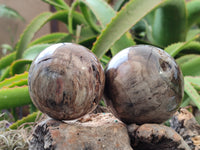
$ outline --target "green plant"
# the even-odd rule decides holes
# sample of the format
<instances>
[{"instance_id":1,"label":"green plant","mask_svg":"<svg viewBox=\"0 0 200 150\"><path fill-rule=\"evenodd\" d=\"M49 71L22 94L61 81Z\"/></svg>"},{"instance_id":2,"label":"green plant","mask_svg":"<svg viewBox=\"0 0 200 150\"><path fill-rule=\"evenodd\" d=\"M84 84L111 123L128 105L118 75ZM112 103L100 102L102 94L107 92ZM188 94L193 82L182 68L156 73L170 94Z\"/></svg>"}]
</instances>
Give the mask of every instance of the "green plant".
<instances>
[{"instance_id":1,"label":"green plant","mask_svg":"<svg viewBox=\"0 0 200 150\"><path fill-rule=\"evenodd\" d=\"M199 28L200 22L199 16L200 12L200 0L194 0L190 2L187 2L183 0L156 0L152 1L142 0L119 0L112 5L103 0L75 0L70 7L62 0L43 0L43 1L52 5L58 10L55 13L47 12L41 14L34 19L25 29L15 47L13 52L0 60L0 70L1 74L0 83L1 87L0 92L3 96L0 97L0 108L3 109L13 108L29 104L31 105L27 84L27 72L32 61L42 50L53 43L64 42L71 42L78 43L87 47L93 51L100 60L104 66L109 62L110 58L124 48L137 44L148 44L157 46L164 49L178 61L186 80L185 89L185 97L182 104L190 103L192 101L200 109L198 105L200 103L199 97L189 94L192 86L198 96L199 88L193 84L187 84L188 76L199 76L200 72L198 68L199 64L200 54L199 56L200 48L199 36L200 30ZM39 38L33 41L34 34L48 22L55 19L64 23L65 23L69 33L52 33ZM76 7L80 7L79 11L77 11ZM173 15L174 11L177 15ZM130 28L132 34L129 33ZM195 81L199 84L199 80ZM198 80L200 77L195 77Z\"/></svg>"},{"instance_id":2,"label":"green plant","mask_svg":"<svg viewBox=\"0 0 200 150\"><path fill-rule=\"evenodd\" d=\"M0 5L0 18L16 19L23 21L25 21L25 19L15 10L5 5L1 4ZM11 52L13 51L13 47L11 45L7 44L3 44L1 45L2 53L4 56L5 54L6 56L7 52ZM11 31L15 33L8 33L13 35L10 35L12 44L14 41L14 40L13 34L16 34L17 30L17 27L13 28L15 29L11 29L7 32L11 32Z\"/></svg>"},{"instance_id":3,"label":"green plant","mask_svg":"<svg viewBox=\"0 0 200 150\"><path fill-rule=\"evenodd\" d=\"M199 89L197 85L199 84L200 74L199 68L200 62L199 54L200 50L200 30L199 26L200 20L200 0L193 0L188 2L184 0L168 0L167 2L162 4L159 8L153 11L146 16L138 23L132 28L132 34L135 39L138 43L146 43L150 44L155 45L162 48L167 52L173 57L175 58L180 67L185 78L185 94L181 107L186 106L190 104L196 107L200 110L199 103L200 105L199 93ZM195 85L193 84L195 80Z\"/></svg>"}]
</instances>

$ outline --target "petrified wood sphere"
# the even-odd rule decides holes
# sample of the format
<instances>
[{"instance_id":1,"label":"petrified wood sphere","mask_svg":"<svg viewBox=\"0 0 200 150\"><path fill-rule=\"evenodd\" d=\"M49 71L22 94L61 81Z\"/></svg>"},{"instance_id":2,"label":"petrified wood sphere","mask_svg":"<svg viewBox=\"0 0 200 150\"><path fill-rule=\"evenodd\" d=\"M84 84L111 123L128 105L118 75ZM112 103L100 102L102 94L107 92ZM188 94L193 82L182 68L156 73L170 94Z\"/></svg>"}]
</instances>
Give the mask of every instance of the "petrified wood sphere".
<instances>
[{"instance_id":1,"label":"petrified wood sphere","mask_svg":"<svg viewBox=\"0 0 200 150\"><path fill-rule=\"evenodd\" d=\"M100 63L94 54L84 47L76 44L68 43L60 43L51 46L42 51L39 55L33 62L30 68L29 73L29 77L28 81L29 87L29 92L32 100L36 107L41 111L45 113L51 117L55 119L62 120L71 120L76 119L86 114L95 109L99 102L102 96L105 82L105 78L103 69Z\"/></svg>"},{"instance_id":2,"label":"petrified wood sphere","mask_svg":"<svg viewBox=\"0 0 200 150\"><path fill-rule=\"evenodd\" d=\"M144 45L139 45L124 49L111 59L105 70L106 80L105 88L104 93L106 101L108 106L114 114L127 124L134 123L140 124L147 123L161 123L166 120L170 118L178 108L181 102L183 95L183 77L181 72L178 66L172 57L171 57L164 51L158 48L152 46Z\"/></svg>"}]
</instances>

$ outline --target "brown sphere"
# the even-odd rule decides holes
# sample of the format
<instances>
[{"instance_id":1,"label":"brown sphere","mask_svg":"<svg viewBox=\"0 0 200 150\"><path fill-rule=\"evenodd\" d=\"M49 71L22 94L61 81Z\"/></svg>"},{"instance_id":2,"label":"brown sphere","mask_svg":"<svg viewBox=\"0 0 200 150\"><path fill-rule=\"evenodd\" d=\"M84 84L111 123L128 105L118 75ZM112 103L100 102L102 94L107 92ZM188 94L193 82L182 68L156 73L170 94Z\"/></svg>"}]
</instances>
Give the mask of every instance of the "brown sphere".
<instances>
[{"instance_id":1,"label":"brown sphere","mask_svg":"<svg viewBox=\"0 0 200 150\"><path fill-rule=\"evenodd\" d=\"M104 93L107 105L108 105L113 113L124 122L128 124L133 123L141 124L146 123L161 123L165 121L171 117L178 108L181 102L183 95L184 90L183 77L181 72L178 66L172 57L164 51L158 48L152 46L146 45L139 45L130 47L123 50L116 55L111 60L108 64L105 70L106 81Z\"/></svg>"},{"instance_id":2,"label":"brown sphere","mask_svg":"<svg viewBox=\"0 0 200 150\"><path fill-rule=\"evenodd\" d=\"M33 61L29 71L29 76L28 80L30 97L37 108L51 117L55 119L62 120L71 120L79 118L95 109L99 102L102 96L105 82L105 78L103 69L100 63L95 55L86 48L82 46L77 44L67 43L58 43L60 44L55 44L47 48L39 54L37 58Z\"/></svg>"}]
</instances>

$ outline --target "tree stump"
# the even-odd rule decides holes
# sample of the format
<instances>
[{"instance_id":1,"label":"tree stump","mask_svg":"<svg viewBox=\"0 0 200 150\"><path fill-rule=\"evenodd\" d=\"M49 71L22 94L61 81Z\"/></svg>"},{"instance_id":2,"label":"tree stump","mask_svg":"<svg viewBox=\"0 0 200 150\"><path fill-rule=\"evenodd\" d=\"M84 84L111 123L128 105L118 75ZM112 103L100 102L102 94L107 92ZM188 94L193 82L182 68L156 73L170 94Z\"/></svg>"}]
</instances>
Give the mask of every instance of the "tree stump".
<instances>
[{"instance_id":1,"label":"tree stump","mask_svg":"<svg viewBox=\"0 0 200 150\"><path fill-rule=\"evenodd\" d=\"M46 119L38 124L35 128L34 132L30 138L29 150L87 150L132 150L129 137L127 130L126 125L113 116L111 113L99 113L97 114L91 114L87 115L80 119L72 121L67 121L63 122L51 119Z\"/></svg>"},{"instance_id":2,"label":"tree stump","mask_svg":"<svg viewBox=\"0 0 200 150\"><path fill-rule=\"evenodd\" d=\"M163 125L157 124L151 124L135 125L137 124L126 125L122 122L113 116L106 108L102 107L98 107L94 112L83 117L79 119L71 121L59 121L49 118L44 119L44 120L37 124L29 140L29 150L96 150L161 150L199 150L200 140L200 126L195 120L192 114L185 109L182 109L173 116L170 122L171 124L171 128ZM107 113L103 112L106 111Z\"/></svg>"},{"instance_id":3,"label":"tree stump","mask_svg":"<svg viewBox=\"0 0 200 150\"><path fill-rule=\"evenodd\" d=\"M189 146L186 143L179 134L175 132L172 128L163 125L155 124L144 124L140 126L134 124L128 126L128 130L131 140L131 144L134 149L135 150L190 150Z\"/></svg>"}]
</instances>

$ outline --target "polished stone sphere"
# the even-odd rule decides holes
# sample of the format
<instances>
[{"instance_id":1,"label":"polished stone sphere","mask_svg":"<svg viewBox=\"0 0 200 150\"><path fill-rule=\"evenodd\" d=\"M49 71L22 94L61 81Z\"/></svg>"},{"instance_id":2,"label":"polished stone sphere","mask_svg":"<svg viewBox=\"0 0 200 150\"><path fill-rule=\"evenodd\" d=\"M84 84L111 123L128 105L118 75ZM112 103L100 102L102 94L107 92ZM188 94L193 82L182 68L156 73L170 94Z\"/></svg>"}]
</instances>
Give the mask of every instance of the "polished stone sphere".
<instances>
[{"instance_id":1,"label":"polished stone sphere","mask_svg":"<svg viewBox=\"0 0 200 150\"><path fill-rule=\"evenodd\" d=\"M32 62L29 72L28 83L30 96L35 106L41 111L46 114L55 119L62 120L71 120L79 118L95 109L102 97L105 83L105 78L104 71L101 64L95 55L86 48L80 45L71 43L58 43L60 44L55 44L47 48L39 54L37 58Z\"/></svg>"},{"instance_id":2,"label":"polished stone sphere","mask_svg":"<svg viewBox=\"0 0 200 150\"><path fill-rule=\"evenodd\" d=\"M124 122L128 124L133 123L141 124L146 123L161 123L165 121L171 117L175 113L179 107L182 99L184 90L183 77L181 72L177 64L173 58L163 50L153 46L145 45L139 45L127 48L121 51L111 59L107 66L105 70L106 81L104 93L104 97L108 106L114 114Z\"/></svg>"}]
</instances>

